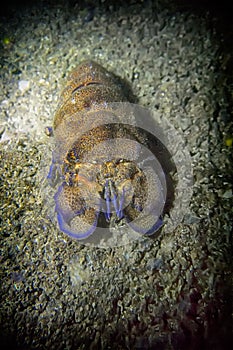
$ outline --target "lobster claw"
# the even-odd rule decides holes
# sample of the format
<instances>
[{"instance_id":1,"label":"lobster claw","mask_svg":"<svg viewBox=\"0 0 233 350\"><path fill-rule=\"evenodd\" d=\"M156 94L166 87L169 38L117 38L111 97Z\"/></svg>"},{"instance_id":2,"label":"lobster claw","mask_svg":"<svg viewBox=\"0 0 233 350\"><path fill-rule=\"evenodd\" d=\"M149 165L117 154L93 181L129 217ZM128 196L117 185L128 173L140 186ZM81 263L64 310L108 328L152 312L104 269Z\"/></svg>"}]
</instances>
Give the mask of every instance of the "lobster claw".
<instances>
[{"instance_id":1,"label":"lobster claw","mask_svg":"<svg viewBox=\"0 0 233 350\"><path fill-rule=\"evenodd\" d=\"M54 198L56 204L55 209L57 216L59 227L63 232L72 237L76 239L83 239L89 237L95 230L97 226L98 218L99 214L100 200L97 195L95 199L91 195L91 203L85 196L82 192L79 187L71 187L64 183L59 187L59 188Z\"/></svg>"},{"instance_id":2,"label":"lobster claw","mask_svg":"<svg viewBox=\"0 0 233 350\"><path fill-rule=\"evenodd\" d=\"M143 215L143 216L134 220L130 222L128 222L128 224L133 230L142 234L151 235L160 229L163 225L163 221L160 215L160 217L154 212L155 213L152 212L147 215Z\"/></svg>"},{"instance_id":3,"label":"lobster claw","mask_svg":"<svg viewBox=\"0 0 233 350\"><path fill-rule=\"evenodd\" d=\"M147 189L147 191L142 192L142 189L134 184L135 194L132 198L131 202L125 209L125 216L128 224L133 230L142 234L150 235L154 233L158 230L163 226L163 222L162 218L163 210L166 200L166 191L164 186L162 183L163 179L156 175L152 169L148 167L148 168L143 170L146 177L146 184L144 184ZM140 196L141 192L145 196Z\"/></svg>"}]
</instances>

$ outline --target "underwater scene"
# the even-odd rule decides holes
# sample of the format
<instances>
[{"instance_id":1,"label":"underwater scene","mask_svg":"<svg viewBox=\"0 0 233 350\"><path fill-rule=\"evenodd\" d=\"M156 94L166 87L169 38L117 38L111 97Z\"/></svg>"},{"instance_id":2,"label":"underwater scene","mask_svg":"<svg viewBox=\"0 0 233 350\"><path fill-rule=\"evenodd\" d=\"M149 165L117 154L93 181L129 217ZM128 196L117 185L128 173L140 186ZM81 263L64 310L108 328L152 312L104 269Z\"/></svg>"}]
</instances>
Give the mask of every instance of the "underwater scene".
<instances>
[{"instance_id":1,"label":"underwater scene","mask_svg":"<svg viewBox=\"0 0 233 350\"><path fill-rule=\"evenodd\" d=\"M177 0L153 1L107 1L43 0L39 1L10 1L0 13L0 216L0 276L0 343L2 349L28 350L127 349L172 349L230 349L232 340L232 154L233 132L232 106L233 70L232 47L233 21L231 9L223 2L216 7L209 2Z\"/></svg>"}]
</instances>

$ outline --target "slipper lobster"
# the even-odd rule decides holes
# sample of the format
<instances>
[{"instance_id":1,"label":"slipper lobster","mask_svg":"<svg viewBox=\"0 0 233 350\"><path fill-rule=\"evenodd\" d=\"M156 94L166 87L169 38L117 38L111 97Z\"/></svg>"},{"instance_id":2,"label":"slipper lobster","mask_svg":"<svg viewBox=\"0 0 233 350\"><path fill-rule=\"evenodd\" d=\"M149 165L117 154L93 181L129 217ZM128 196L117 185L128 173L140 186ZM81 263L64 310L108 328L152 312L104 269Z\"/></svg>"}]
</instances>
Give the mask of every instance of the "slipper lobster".
<instances>
[{"instance_id":1,"label":"slipper lobster","mask_svg":"<svg viewBox=\"0 0 233 350\"><path fill-rule=\"evenodd\" d=\"M111 226L128 225L135 231L141 234L151 235L163 225L161 216L164 208L166 196L166 183L162 168L157 161L154 168L147 165L151 158L151 153L148 149L146 135L143 130L137 127L133 113L125 108L128 102L122 86L114 75L93 61L84 61L70 75L61 96L60 102L54 118L53 131L56 145L48 178L53 179L53 183L61 182L55 196L55 209L60 230L72 237L78 239L84 239L93 234L97 227L105 228Z\"/></svg>"}]
</instances>

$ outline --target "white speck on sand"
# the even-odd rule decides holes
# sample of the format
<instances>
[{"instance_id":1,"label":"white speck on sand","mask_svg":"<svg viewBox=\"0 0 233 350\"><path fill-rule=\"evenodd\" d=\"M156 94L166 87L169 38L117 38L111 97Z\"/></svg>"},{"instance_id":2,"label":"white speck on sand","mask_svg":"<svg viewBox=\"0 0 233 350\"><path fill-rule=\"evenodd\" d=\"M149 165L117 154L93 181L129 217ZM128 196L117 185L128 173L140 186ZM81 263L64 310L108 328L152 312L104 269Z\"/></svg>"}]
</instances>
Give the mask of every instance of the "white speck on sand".
<instances>
[{"instance_id":1,"label":"white speck on sand","mask_svg":"<svg viewBox=\"0 0 233 350\"><path fill-rule=\"evenodd\" d=\"M18 87L21 92L24 93L29 90L30 86L30 81L24 80L20 80L18 83Z\"/></svg>"}]
</instances>

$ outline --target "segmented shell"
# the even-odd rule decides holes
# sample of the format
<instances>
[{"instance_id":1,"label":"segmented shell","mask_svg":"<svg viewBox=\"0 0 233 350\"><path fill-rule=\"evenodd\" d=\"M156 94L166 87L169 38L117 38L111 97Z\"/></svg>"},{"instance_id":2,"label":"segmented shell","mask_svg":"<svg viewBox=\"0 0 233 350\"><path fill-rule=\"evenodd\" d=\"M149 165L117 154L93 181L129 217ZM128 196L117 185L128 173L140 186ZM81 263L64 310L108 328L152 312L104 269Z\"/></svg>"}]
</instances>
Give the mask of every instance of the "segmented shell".
<instances>
[{"instance_id":1,"label":"segmented shell","mask_svg":"<svg viewBox=\"0 0 233 350\"><path fill-rule=\"evenodd\" d=\"M166 180L163 168L157 160L151 165L145 165L152 158L148 136L142 129L137 127L133 113L125 111L123 103L127 101L123 88L115 76L96 63L88 61L78 66L70 75L61 96L60 103L56 112L53 126L56 145L49 177L54 177L54 167L56 167L56 176L62 181L55 196L56 212L60 229L68 235L77 239L83 239L89 237L100 227L102 231L111 228L122 231L122 227L127 225L140 234L152 234L161 227L164 208L166 201Z\"/></svg>"}]
</instances>

